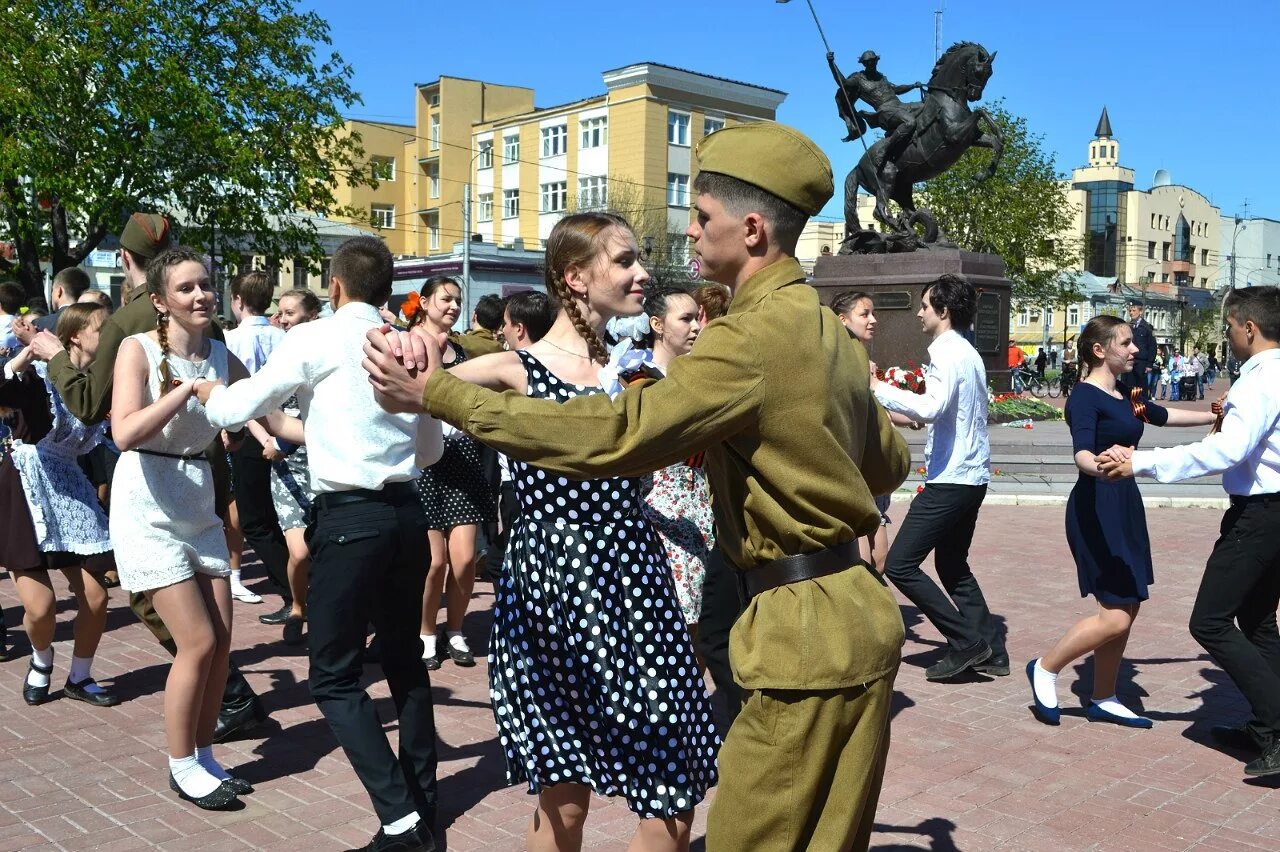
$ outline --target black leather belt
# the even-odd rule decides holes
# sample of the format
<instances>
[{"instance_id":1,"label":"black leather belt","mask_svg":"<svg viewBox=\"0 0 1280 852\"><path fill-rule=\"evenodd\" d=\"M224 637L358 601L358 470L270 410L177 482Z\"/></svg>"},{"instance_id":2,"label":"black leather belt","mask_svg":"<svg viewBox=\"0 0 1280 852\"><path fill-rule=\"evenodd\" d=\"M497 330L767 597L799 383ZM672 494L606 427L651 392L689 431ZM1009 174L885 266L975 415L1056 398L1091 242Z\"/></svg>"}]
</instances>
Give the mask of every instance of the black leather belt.
<instances>
[{"instance_id":1,"label":"black leather belt","mask_svg":"<svg viewBox=\"0 0 1280 852\"><path fill-rule=\"evenodd\" d=\"M382 489L354 489L345 491L320 493L316 498L316 505L322 509L330 509L340 506L369 502L400 503L410 499L417 499L416 487L413 482L394 482L385 484Z\"/></svg>"},{"instance_id":2,"label":"black leather belt","mask_svg":"<svg viewBox=\"0 0 1280 852\"><path fill-rule=\"evenodd\" d=\"M861 563L858 540L856 539L816 552L784 557L763 564L753 569L740 572L745 603L762 592L784 585L833 574L850 568Z\"/></svg>"},{"instance_id":3,"label":"black leather belt","mask_svg":"<svg viewBox=\"0 0 1280 852\"><path fill-rule=\"evenodd\" d=\"M174 459L185 461L203 461L208 462L208 458L204 452L188 455L170 453L139 448L135 448L131 451L145 455Z\"/></svg>"}]
</instances>

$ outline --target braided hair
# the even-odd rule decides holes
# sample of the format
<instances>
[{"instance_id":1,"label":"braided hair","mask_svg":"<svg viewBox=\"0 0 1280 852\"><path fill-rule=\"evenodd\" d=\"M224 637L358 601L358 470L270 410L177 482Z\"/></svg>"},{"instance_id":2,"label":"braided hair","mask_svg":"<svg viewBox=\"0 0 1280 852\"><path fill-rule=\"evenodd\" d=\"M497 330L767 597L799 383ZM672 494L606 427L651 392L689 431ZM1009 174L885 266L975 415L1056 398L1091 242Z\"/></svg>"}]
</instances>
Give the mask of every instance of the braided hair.
<instances>
[{"instance_id":1,"label":"braided hair","mask_svg":"<svg viewBox=\"0 0 1280 852\"><path fill-rule=\"evenodd\" d=\"M169 273L171 269L185 262L196 262L204 266L204 256L190 247L176 246L162 252L149 262L146 268L146 287L148 294L158 299L164 300ZM166 393L172 386L172 374L168 361L169 352L168 331L169 316L167 311L160 311L157 307L157 335L161 353L159 368L160 394Z\"/></svg>"},{"instance_id":2,"label":"braided hair","mask_svg":"<svg viewBox=\"0 0 1280 852\"><path fill-rule=\"evenodd\" d=\"M611 227L631 228L623 217L613 213L593 211L574 214L561 219L553 228L546 241L545 252L545 281L547 291L569 318L581 337L586 341L591 359L603 364L607 362L609 354L604 342L584 317L573 293L565 280L565 271L572 266L581 267L592 263L602 248L602 237Z\"/></svg>"}]
</instances>

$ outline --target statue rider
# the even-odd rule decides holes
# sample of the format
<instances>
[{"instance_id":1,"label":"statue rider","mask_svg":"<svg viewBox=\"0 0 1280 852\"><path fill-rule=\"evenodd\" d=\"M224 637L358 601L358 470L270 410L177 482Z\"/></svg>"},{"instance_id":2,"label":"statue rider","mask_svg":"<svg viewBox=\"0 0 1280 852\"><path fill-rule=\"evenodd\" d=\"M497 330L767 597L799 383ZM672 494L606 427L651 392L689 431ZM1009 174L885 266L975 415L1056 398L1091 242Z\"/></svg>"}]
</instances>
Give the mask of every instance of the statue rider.
<instances>
[{"instance_id":1,"label":"statue rider","mask_svg":"<svg viewBox=\"0 0 1280 852\"><path fill-rule=\"evenodd\" d=\"M851 141L863 135L868 125L883 130L889 140L874 165L879 173L886 160L890 161L909 144L915 133L915 117L919 110L919 104L904 104L897 97L916 89L924 90L925 84L920 82L908 85L894 85L878 69L879 55L868 49L858 59L865 70L844 76L836 65L834 52L827 52L827 60L840 88L836 94L837 110L847 126L848 134L843 141ZM871 112L857 110L852 107L858 99L876 108Z\"/></svg>"}]
</instances>

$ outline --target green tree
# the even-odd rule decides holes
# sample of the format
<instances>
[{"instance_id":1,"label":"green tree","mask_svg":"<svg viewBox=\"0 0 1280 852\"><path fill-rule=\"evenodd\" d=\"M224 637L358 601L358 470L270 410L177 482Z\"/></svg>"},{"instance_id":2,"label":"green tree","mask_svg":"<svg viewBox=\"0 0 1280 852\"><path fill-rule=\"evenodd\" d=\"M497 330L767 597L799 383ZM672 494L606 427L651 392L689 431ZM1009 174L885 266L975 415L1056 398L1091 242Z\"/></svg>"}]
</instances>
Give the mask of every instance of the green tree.
<instances>
[{"instance_id":1,"label":"green tree","mask_svg":"<svg viewBox=\"0 0 1280 852\"><path fill-rule=\"evenodd\" d=\"M358 137L342 132L341 110L361 101L350 85L351 70L336 53L318 56L330 43L327 23L315 13L298 11L296 0L9 0L0 32L0 53L5 67L0 79L0 235L16 244L16 262L0 260L0 272L14 271L29 293L41 291L41 260L50 260L54 271L79 263L135 209L164 211L183 226L182 241L203 248L249 249L270 258L307 257L318 262L320 251L313 223L288 214L303 211L323 216L354 213L338 206L334 193L339 180L359 184L372 182Z\"/></svg>"},{"instance_id":2,"label":"green tree","mask_svg":"<svg viewBox=\"0 0 1280 852\"><path fill-rule=\"evenodd\" d=\"M642 262L651 279L651 286L662 284L687 287L692 283L687 272L690 255L683 225L677 230L668 218L670 209L661 189L648 187L620 177L609 176L606 197L578 198L572 206L577 211L602 210L622 216L631 226L643 255ZM687 222L687 214L682 221Z\"/></svg>"}]
</instances>

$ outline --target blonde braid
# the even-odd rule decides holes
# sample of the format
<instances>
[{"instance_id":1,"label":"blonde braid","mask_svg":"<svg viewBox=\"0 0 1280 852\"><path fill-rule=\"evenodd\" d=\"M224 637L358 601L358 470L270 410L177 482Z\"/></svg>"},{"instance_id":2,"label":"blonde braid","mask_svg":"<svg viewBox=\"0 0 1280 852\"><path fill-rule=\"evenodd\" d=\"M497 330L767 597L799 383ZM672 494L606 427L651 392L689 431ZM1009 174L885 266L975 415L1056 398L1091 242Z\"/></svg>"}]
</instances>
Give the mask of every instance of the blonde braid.
<instances>
[{"instance_id":1,"label":"blonde braid","mask_svg":"<svg viewBox=\"0 0 1280 852\"><path fill-rule=\"evenodd\" d=\"M168 333L167 328L169 320L167 312L157 311L157 334L161 352L159 367L160 395L167 393L172 387L172 373L168 362L169 350Z\"/></svg>"},{"instance_id":2,"label":"blonde braid","mask_svg":"<svg viewBox=\"0 0 1280 852\"><path fill-rule=\"evenodd\" d=\"M554 273L550 276L556 291L556 296L565 312L579 334L587 343L590 356L594 361L603 364L608 362L609 354L607 349L597 333L584 318L575 301L573 294L561 274Z\"/></svg>"}]
</instances>

